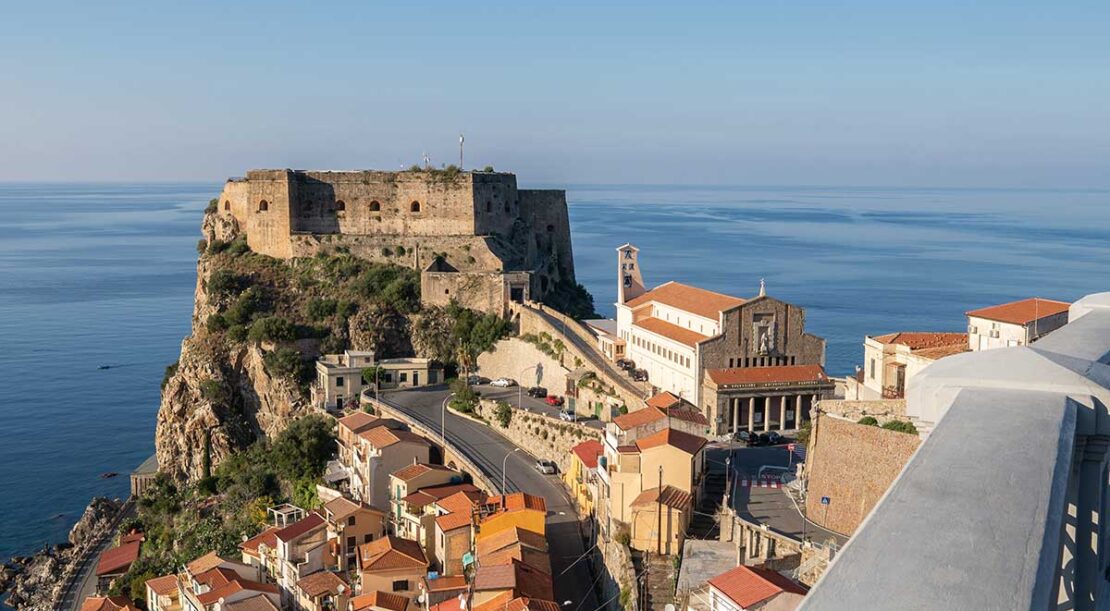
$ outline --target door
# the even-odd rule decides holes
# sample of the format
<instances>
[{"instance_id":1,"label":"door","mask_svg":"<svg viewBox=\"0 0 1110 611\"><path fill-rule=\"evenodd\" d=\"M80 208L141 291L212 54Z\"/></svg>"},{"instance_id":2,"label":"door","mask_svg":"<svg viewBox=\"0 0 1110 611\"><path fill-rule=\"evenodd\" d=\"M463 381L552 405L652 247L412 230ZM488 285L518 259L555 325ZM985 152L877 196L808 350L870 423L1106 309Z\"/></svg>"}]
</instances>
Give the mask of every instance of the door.
<instances>
[{"instance_id":1,"label":"door","mask_svg":"<svg viewBox=\"0 0 1110 611\"><path fill-rule=\"evenodd\" d=\"M413 386L418 386L419 384L419 372L413 372L412 383Z\"/></svg>"}]
</instances>

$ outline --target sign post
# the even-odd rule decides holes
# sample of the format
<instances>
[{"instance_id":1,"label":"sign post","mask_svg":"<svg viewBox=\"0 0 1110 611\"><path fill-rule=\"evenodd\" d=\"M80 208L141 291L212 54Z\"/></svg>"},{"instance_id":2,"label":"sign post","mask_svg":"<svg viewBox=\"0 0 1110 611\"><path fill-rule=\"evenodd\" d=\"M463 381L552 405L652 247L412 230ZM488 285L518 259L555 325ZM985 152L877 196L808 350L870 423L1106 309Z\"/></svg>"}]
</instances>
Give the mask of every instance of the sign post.
<instances>
[{"instance_id":1,"label":"sign post","mask_svg":"<svg viewBox=\"0 0 1110 611\"><path fill-rule=\"evenodd\" d=\"M831 501L830 497L826 496L822 496L820 501L824 508L823 522L827 525L827 513L828 507Z\"/></svg>"}]
</instances>

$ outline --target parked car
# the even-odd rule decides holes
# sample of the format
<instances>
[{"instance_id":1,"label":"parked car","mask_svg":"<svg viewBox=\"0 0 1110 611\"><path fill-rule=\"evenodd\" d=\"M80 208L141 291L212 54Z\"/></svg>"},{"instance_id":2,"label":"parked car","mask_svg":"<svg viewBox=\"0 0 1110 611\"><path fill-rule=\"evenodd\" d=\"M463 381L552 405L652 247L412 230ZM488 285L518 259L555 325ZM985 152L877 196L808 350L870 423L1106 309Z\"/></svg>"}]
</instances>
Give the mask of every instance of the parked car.
<instances>
[{"instance_id":1,"label":"parked car","mask_svg":"<svg viewBox=\"0 0 1110 611\"><path fill-rule=\"evenodd\" d=\"M512 387L517 385L516 381L511 379L502 377L503 378L498 378L489 383L490 386L499 387Z\"/></svg>"},{"instance_id":2,"label":"parked car","mask_svg":"<svg viewBox=\"0 0 1110 611\"><path fill-rule=\"evenodd\" d=\"M554 395L548 395L545 397L545 401L548 405L555 406L562 406L565 402L564 398Z\"/></svg>"},{"instance_id":3,"label":"parked car","mask_svg":"<svg viewBox=\"0 0 1110 611\"><path fill-rule=\"evenodd\" d=\"M559 418L565 421L572 422L576 420L576 413L566 410L561 410L559 413Z\"/></svg>"},{"instance_id":4,"label":"parked car","mask_svg":"<svg viewBox=\"0 0 1110 611\"><path fill-rule=\"evenodd\" d=\"M632 372L632 376L633 380L638 381L648 381L648 374L645 370L641 369L637 369Z\"/></svg>"},{"instance_id":5,"label":"parked car","mask_svg":"<svg viewBox=\"0 0 1110 611\"><path fill-rule=\"evenodd\" d=\"M466 382L470 385L484 385L490 383L490 379L482 376L476 375L469 375Z\"/></svg>"},{"instance_id":6,"label":"parked car","mask_svg":"<svg viewBox=\"0 0 1110 611\"><path fill-rule=\"evenodd\" d=\"M534 386L535 387L530 387L527 391L528 396L536 398L543 398L548 396L547 389L542 387Z\"/></svg>"},{"instance_id":7,"label":"parked car","mask_svg":"<svg viewBox=\"0 0 1110 611\"><path fill-rule=\"evenodd\" d=\"M555 463L551 460L540 459L535 462L535 467L538 472L548 475L555 474L557 470Z\"/></svg>"},{"instance_id":8,"label":"parked car","mask_svg":"<svg viewBox=\"0 0 1110 611\"><path fill-rule=\"evenodd\" d=\"M617 366L621 369L626 371L630 371L635 369L635 364L632 360L628 359L621 358L616 361Z\"/></svg>"},{"instance_id":9,"label":"parked car","mask_svg":"<svg viewBox=\"0 0 1110 611\"><path fill-rule=\"evenodd\" d=\"M752 433L745 430L741 430L734 433L733 438L734 441L746 443L750 441L752 437Z\"/></svg>"},{"instance_id":10,"label":"parked car","mask_svg":"<svg viewBox=\"0 0 1110 611\"><path fill-rule=\"evenodd\" d=\"M780 433L773 431L766 434L768 438L768 443L771 445L778 445L785 442L783 437Z\"/></svg>"}]
</instances>

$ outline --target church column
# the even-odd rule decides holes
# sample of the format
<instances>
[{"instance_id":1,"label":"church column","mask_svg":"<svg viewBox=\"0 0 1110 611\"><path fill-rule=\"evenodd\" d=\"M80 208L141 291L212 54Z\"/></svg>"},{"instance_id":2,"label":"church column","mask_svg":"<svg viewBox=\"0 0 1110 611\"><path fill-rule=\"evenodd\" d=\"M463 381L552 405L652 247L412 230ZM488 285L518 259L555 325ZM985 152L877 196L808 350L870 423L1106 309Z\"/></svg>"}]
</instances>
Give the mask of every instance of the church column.
<instances>
[{"instance_id":1,"label":"church column","mask_svg":"<svg viewBox=\"0 0 1110 611\"><path fill-rule=\"evenodd\" d=\"M754 412L755 397L748 397L748 432L754 431Z\"/></svg>"},{"instance_id":2,"label":"church column","mask_svg":"<svg viewBox=\"0 0 1110 611\"><path fill-rule=\"evenodd\" d=\"M787 395L786 397L785 393L780 399L780 411L779 430L782 431L786 430Z\"/></svg>"},{"instance_id":3,"label":"church column","mask_svg":"<svg viewBox=\"0 0 1110 611\"><path fill-rule=\"evenodd\" d=\"M732 412L732 423L731 432L735 433L739 430L740 422L740 416L739 405L740 399L736 398L731 398L730 400Z\"/></svg>"},{"instance_id":4,"label":"church column","mask_svg":"<svg viewBox=\"0 0 1110 611\"><path fill-rule=\"evenodd\" d=\"M763 397L763 432L770 432L771 401L771 397Z\"/></svg>"},{"instance_id":5,"label":"church column","mask_svg":"<svg viewBox=\"0 0 1110 611\"><path fill-rule=\"evenodd\" d=\"M810 411L812 412L814 411L819 400L819 395L816 393L814 393L811 398L811 407ZM812 419L812 414L810 416Z\"/></svg>"}]
</instances>

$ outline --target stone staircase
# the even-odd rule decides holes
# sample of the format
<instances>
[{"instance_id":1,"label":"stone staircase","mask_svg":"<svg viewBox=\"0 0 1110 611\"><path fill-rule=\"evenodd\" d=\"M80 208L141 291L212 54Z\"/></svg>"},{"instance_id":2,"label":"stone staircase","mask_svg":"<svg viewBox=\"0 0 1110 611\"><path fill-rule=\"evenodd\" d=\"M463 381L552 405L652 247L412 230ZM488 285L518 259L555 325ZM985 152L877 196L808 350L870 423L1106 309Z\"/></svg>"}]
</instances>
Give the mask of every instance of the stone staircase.
<instances>
[{"instance_id":1,"label":"stone staircase","mask_svg":"<svg viewBox=\"0 0 1110 611\"><path fill-rule=\"evenodd\" d=\"M687 539L714 540L719 538L720 529L718 516L726 485L724 471L711 471L706 474L704 489L701 501L696 508L687 533Z\"/></svg>"},{"instance_id":2,"label":"stone staircase","mask_svg":"<svg viewBox=\"0 0 1110 611\"><path fill-rule=\"evenodd\" d=\"M664 611L667 604L675 603L675 583L677 576L675 572L672 557L655 555L633 550L633 561L638 575L644 576L646 570L646 577L642 577L644 586L641 592L641 611Z\"/></svg>"}]
</instances>

